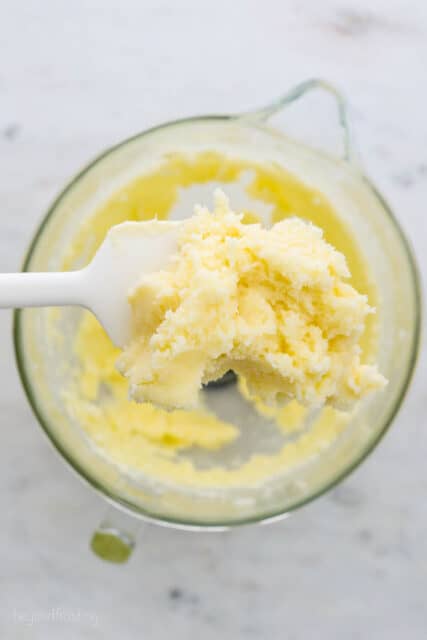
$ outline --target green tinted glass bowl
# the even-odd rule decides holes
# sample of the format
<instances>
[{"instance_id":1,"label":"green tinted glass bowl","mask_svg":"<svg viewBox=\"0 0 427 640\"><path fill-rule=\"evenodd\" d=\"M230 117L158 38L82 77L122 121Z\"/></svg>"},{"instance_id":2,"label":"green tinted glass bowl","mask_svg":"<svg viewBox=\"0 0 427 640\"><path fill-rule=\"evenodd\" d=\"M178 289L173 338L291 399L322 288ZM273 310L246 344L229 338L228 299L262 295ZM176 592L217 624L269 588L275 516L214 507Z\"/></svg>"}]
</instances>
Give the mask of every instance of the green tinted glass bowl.
<instances>
[{"instance_id":1,"label":"green tinted glass bowl","mask_svg":"<svg viewBox=\"0 0 427 640\"><path fill-rule=\"evenodd\" d=\"M285 515L327 491L354 469L378 443L393 419L403 399L413 371L418 348L420 327L420 286L413 254L389 207L353 161L351 139L344 102L332 87L319 81L310 81L299 86L265 109L238 116L210 116L172 122L137 135L106 151L80 173L64 190L51 207L36 233L27 254L24 271L59 270L68 243L85 218L115 190L160 161L164 154L173 151L191 152L216 149L232 155L262 162L277 162L322 191L345 217L368 263L380 295L379 324L379 366L389 380L388 388L362 405L356 416L337 441L308 464L261 487L245 487L220 491L189 492L173 486L153 487L135 480L98 454L69 415L61 397L62 364L69 358L78 311L71 310L65 314L63 332L69 335L61 347L53 343L48 331L49 311L36 309L15 312L14 335L17 361L22 383L37 419L55 447L80 476L112 503L141 518L185 528L222 529L233 525L271 520ZM337 98L344 143L343 158L338 158L288 137L266 123L268 118L310 90L325 89ZM224 394L224 402L232 397Z\"/></svg>"}]
</instances>

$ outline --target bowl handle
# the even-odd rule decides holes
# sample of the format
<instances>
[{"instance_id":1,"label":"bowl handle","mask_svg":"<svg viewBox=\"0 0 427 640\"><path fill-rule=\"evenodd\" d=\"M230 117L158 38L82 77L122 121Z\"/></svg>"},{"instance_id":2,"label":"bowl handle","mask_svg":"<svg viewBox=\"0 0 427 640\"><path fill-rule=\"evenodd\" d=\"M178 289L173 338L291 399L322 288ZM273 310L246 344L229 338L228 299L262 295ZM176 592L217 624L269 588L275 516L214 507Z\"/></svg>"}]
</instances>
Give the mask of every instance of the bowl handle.
<instances>
[{"instance_id":1,"label":"bowl handle","mask_svg":"<svg viewBox=\"0 0 427 640\"><path fill-rule=\"evenodd\" d=\"M126 563L134 549L135 545L136 536L141 526L141 521L114 508L109 508L102 519L92 536L90 543L91 550L99 557L106 561L114 563Z\"/></svg>"},{"instance_id":2,"label":"bowl handle","mask_svg":"<svg viewBox=\"0 0 427 640\"><path fill-rule=\"evenodd\" d=\"M240 115L241 118L259 122L265 122L271 117L302 97L310 91L319 89L327 92L333 96L337 104L339 124L342 130L343 146L342 158L346 161L356 165L357 161L353 137L352 128L350 124L348 103L338 89L327 81L320 79L314 78L303 82L297 85L272 103L263 108L249 112Z\"/></svg>"}]
</instances>

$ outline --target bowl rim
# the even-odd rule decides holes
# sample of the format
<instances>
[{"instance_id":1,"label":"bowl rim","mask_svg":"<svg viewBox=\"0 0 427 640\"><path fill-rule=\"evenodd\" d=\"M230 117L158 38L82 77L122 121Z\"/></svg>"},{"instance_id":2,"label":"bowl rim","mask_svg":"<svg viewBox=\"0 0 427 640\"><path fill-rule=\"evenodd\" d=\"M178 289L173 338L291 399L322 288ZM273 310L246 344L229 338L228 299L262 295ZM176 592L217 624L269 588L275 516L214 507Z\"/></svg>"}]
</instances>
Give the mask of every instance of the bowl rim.
<instances>
[{"instance_id":1,"label":"bowl rim","mask_svg":"<svg viewBox=\"0 0 427 640\"><path fill-rule=\"evenodd\" d=\"M53 447L76 474L78 478L93 489L113 506L140 519L164 526L188 530L205 531L222 531L233 527L252 524L262 524L286 518L290 514L320 497L335 487L354 471L376 447L389 429L401 406L413 377L420 349L422 317L423 313L420 275L413 250L409 241L387 202L367 176L359 170L360 176L381 204L399 238L407 258L410 271L415 305L414 322L412 333L411 354L398 396L391 408L382 428L351 463L326 482L314 493L281 509L275 509L270 512L228 520L224 522L171 517L157 514L136 505L126 498L107 488L79 462L77 456L72 455L49 428L49 420L39 407L36 398L37 394L32 385L30 376L26 369L24 351L22 340L22 310L18 309L14 310L12 328L15 360L21 383L34 416ZM31 260L39 240L61 201L65 198L74 185L102 160L121 148L147 135L173 126L208 121L245 121L246 125L260 129L267 129L271 132L272 128L262 123L232 115L203 115L169 121L137 133L107 148L95 157L70 179L51 204L37 228L27 249L22 267L23 272L28 271ZM275 133L283 137L287 136L274 128Z\"/></svg>"}]
</instances>

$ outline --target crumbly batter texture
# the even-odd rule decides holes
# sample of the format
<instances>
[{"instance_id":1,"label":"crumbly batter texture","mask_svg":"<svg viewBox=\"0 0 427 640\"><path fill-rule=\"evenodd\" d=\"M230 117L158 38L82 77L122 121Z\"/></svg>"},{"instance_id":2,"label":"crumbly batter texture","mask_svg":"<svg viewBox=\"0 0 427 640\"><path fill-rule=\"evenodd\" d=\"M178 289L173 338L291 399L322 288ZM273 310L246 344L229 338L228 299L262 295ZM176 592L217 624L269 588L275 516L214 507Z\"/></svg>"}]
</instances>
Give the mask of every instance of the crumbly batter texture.
<instances>
[{"instance_id":1,"label":"crumbly batter texture","mask_svg":"<svg viewBox=\"0 0 427 640\"><path fill-rule=\"evenodd\" d=\"M149 402L168 409L195 409L199 403L199 392L203 384L221 377L227 370L232 369L245 380L249 393L265 404L276 407L294 399L309 408L327 405L348 411L362 397L387 383L375 365L362 363L360 341L368 316L374 312L365 295L360 294L348 281L350 274L344 255L325 241L321 229L296 217L283 220L266 229L259 224L243 224L241 216L233 212L224 193L217 191L214 212L198 206L194 216L183 222L178 243L178 251L165 270L145 275L129 296L133 317L133 340L118 359L117 367L129 380L131 397L140 402Z\"/></svg>"}]
</instances>

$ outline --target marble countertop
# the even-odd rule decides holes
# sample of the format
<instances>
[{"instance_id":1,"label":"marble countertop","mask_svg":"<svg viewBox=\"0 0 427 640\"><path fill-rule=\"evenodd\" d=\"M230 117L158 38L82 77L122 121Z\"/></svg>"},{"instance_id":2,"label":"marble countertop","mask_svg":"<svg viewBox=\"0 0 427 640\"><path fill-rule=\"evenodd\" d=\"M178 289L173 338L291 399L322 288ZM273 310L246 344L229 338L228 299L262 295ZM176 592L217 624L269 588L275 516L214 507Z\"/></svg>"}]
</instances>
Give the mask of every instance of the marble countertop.
<instances>
[{"instance_id":1,"label":"marble countertop","mask_svg":"<svg viewBox=\"0 0 427 640\"><path fill-rule=\"evenodd\" d=\"M101 562L88 550L88 541L105 508L101 500L70 473L42 435L23 396L15 367L10 336L10 312L0 312L0 406L1 410L0 485L3 513L0 534L0 637L45 639L173 638L298 640L325 639L425 640L427 632L427 512L424 505L427 489L427 373L425 352L421 357L415 380L394 426L374 454L338 488L283 523L216 534L193 534L147 526L128 565L116 566ZM37 223L56 193L76 171L100 150L141 129L171 119L199 113L239 111L262 104L306 77L321 76L337 83L353 102L359 145L366 168L394 208L418 255L421 271L427 276L426 243L427 133L426 120L427 6L423 0L323 0L265 0L201 1L189 0L59 1L3 0L0 10L0 272L16 269Z\"/></svg>"}]
</instances>

